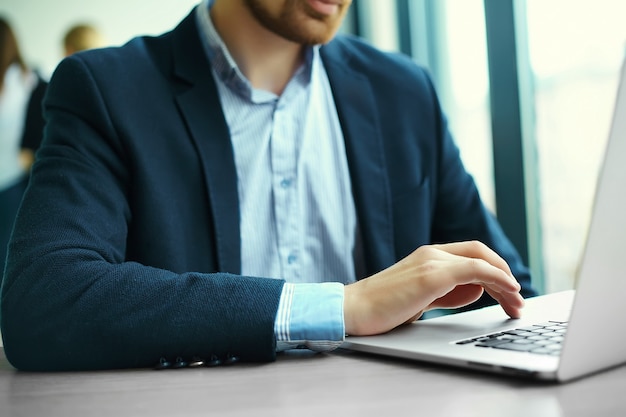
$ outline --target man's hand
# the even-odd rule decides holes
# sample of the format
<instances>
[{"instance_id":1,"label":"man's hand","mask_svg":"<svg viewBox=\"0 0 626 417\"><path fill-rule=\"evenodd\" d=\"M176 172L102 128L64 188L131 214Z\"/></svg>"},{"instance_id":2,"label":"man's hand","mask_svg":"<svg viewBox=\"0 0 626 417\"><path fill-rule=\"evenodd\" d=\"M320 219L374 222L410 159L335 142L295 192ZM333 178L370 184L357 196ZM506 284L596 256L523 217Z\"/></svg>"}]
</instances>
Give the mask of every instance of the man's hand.
<instances>
[{"instance_id":1,"label":"man's hand","mask_svg":"<svg viewBox=\"0 0 626 417\"><path fill-rule=\"evenodd\" d=\"M519 292L521 287L512 274L506 262L484 244L473 241L421 247L394 265L372 276L345 287L344 314L346 333L350 335L369 335L387 332L401 324L413 321L421 316L424 311L435 308L452 308L464 306L478 299L485 291L498 301L508 315L513 318L518 318L524 302Z\"/></svg>"}]
</instances>

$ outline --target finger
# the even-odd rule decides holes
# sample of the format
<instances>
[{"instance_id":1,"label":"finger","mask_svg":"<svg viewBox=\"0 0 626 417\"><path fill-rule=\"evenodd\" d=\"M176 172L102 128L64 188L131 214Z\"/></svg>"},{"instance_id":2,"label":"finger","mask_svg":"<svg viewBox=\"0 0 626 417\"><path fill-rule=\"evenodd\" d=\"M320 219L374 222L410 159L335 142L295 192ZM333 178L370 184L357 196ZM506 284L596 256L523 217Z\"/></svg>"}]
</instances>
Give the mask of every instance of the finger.
<instances>
[{"instance_id":1,"label":"finger","mask_svg":"<svg viewBox=\"0 0 626 417\"><path fill-rule=\"evenodd\" d=\"M520 286L518 282L511 276L501 269L484 260L476 258L465 258L459 257L455 263L450 266L444 278L449 289L451 289L459 285L473 284L482 286L500 292L519 292ZM444 294L438 295L443 296Z\"/></svg>"},{"instance_id":2,"label":"finger","mask_svg":"<svg viewBox=\"0 0 626 417\"><path fill-rule=\"evenodd\" d=\"M524 305L524 300L522 296L518 293L507 293L509 292L502 293L495 291L491 289L486 289L486 292L499 303L508 316L512 318L521 318L521 310Z\"/></svg>"},{"instance_id":3,"label":"finger","mask_svg":"<svg viewBox=\"0 0 626 417\"><path fill-rule=\"evenodd\" d=\"M483 294L484 290L482 286L471 284L463 285L458 286L448 293L441 297L435 300L429 305L428 309L441 308L456 308L465 306L479 299L482 294Z\"/></svg>"},{"instance_id":4,"label":"finger","mask_svg":"<svg viewBox=\"0 0 626 417\"><path fill-rule=\"evenodd\" d=\"M431 305L444 307L442 303L450 302L449 308L466 305L474 301L479 297L480 293L475 292L476 299L462 292L471 290L472 286L479 286L487 291L502 307L511 318L520 318L523 305L523 299L519 293L519 284L502 270L481 259L462 258L452 265L443 281L448 281L437 290L446 292L437 297ZM451 305L458 302L456 306ZM462 304L463 300L467 303Z\"/></svg>"},{"instance_id":5,"label":"finger","mask_svg":"<svg viewBox=\"0 0 626 417\"><path fill-rule=\"evenodd\" d=\"M513 275L507 262L494 251L484 244L478 241L465 241L461 242L455 242L446 244L432 245L440 250L459 256L481 259L502 270L512 277Z\"/></svg>"}]
</instances>

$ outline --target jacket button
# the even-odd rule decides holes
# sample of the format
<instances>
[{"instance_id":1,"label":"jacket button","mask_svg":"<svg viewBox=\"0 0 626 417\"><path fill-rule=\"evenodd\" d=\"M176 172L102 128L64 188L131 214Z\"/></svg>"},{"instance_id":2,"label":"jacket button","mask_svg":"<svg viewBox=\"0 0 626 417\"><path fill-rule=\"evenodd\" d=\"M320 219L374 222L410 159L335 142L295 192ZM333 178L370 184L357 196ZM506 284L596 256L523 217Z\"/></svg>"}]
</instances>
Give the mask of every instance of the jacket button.
<instances>
[{"instance_id":1,"label":"jacket button","mask_svg":"<svg viewBox=\"0 0 626 417\"><path fill-rule=\"evenodd\" d=\"M202 359L197 357L193 357L189 363L188 364L188 365L190 368L199 367L203 366L205 363Z\"/></svg>"},{"instance_id":2,"label":"jacket button","mask_svg":"<svg viewBox=\"0 0 626 417\"><path fill-rule=\"evenodd\" d=\"M175 362L172 366L172 368L177 369L179 369L187 367L188 363L181 357L177 357Z\"/></svg>"},{"instance_id":3,"label":"jacket button","mask_svg":"<svg viewBox=\"0 0 626 417\"><path fill-rule=\"evenodd\" d=\"M167 369L171 368L172 364L166 358L162 357L161 359L160 357L159 363L155 365L154 369L156 370L160 370Z\"/></svg>"},{"instance_id":4,"label":"jacket button","mask_svg":"<svg viewBox=\"0 0 626 417\"><path fill-rule=\"evenodd\" d=\"M222 361L215 355L211 355L211 357L207 360L205 362L205 366L209 367L213 367L218 366L222 364Z\"/></svg>"},{"instance_id":5,"label":"jacket button","mask_svg":"<svg viewBox=\"0 0 626 417\"><path fill-rule=\"evenodd\" d=\"M228 354L226 358L224 359L223 364L226 365L231 365L239 361L239 357L236 356L231 354Z\"/></svg>"}]
</instances>

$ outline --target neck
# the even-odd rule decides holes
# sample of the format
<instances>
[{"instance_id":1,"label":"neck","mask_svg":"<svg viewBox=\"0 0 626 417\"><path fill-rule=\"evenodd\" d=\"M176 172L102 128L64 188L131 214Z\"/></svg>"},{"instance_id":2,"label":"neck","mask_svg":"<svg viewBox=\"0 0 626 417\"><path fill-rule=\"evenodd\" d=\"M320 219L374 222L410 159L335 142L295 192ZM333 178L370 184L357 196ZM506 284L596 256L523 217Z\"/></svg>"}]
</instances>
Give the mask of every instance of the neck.
<instances>
[{"instance_id":1,"label":"neck","mask_svg":"<svg viewBox=\"0 0 626 417\"><path fill-rule=\"evenodd\" d=\"M295 72L303 61L303 46L297 43L286 40L263 27L240 1L229 0L229 1L216 1L211 9L211 17L216 30L222 39L239 68L254 87L280 95Z\"/></svg>"}]
</instances>

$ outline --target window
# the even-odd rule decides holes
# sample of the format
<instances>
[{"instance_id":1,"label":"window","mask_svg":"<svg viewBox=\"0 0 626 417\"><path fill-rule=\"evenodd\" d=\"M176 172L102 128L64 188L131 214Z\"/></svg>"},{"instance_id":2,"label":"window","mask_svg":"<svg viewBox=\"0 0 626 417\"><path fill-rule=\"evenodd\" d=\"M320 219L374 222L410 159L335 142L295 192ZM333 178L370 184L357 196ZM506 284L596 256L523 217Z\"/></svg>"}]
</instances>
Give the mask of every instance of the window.
<instances>
[{"instance_id":1,"label":"window","mask_svg":"<svg viewBox=\"0 0 626 417\"><path fill-rule=\"evenodd\" d=\"M439 41L436 47L441 49L437 54L439 58L439 73L437 77L437 86L444 109L449 119L449 127L461 151L462 158L469 172L474 176L484 202L492 211L496 211L493 170L491 131L489 108L489 81L483 0L439 0Z\"/></svg>"},{"instance_id":2,"label":"window","mask_svg":"<svg viewBox=\"0 0 626 417\"><path fill-rule=\"evenodd\" d=\"M572 288L581 257L590 217L597 178L610 125L620 66L626 54L626 25L622 22L626 12L626 2L619 0L580 1L576 0L515 0L508 2L497 0L397 0L393 2L377 2L373 0L354 0L359 26L357 33L383 49L403 51L430 70L454 136L468 170L474 176L485 204L497 214L506 231L519 249L527 242L527 255L539 291L551 292ZM500 203L507 202L508 190L520 198L503 211ZM522 169L503 173L495 168L517 163ZM513 141L501 140L515 127L517 136ZM503 111L493 101L495 96L510 107ZM499 43L505 36L512 40Z\"/></svg>"},{"instance_id":3,"label":"window","mask_svg":"<svg viewBox=\"0 0 626 417\"><path fill-rule=\"evenodd\" d=\"M482 0L406 0L394 2L383 2L372 0L357 0L355 4L360 25L358 33L376 46L384 50L395 51L399 50L412 56L417 63L428 68L437 89L444 111L448 117L449 125L467 168L474 176L486 204L495 212L495 205L488 94L489 92L484 19ZM407 24L406 51L401 48L401 23Z\"/></svg>"},{"instance_id":4,"label":"window","mask_svg":"<svg viewBox=\"0 0 626 417\"><path fill-rule=\"evenodd\" d=\"M540 199L546 291L551 292L572 287L582 252L591 212L596 182L609 129L620 67L626 50L626 26L623 21L626 11L626 3L621 0L574 1L568 0L526 0L528 52L534 92L534 112Z\"/></svg>"}]
</instances>

